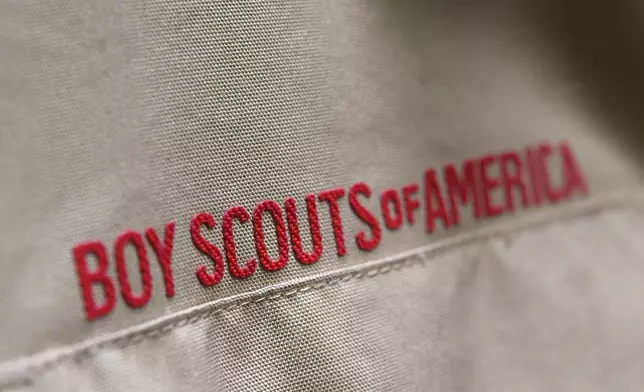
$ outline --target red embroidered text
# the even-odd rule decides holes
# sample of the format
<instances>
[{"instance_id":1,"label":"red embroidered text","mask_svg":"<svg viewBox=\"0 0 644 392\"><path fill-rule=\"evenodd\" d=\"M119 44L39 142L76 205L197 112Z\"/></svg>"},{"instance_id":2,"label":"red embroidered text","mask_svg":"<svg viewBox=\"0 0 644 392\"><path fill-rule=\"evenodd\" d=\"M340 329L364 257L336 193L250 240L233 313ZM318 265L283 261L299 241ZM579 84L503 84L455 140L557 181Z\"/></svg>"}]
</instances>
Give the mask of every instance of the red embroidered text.
<instances>
[{"instance_id":1,"label":"red embroidered text","mask_svg":"<svg viewBox=\"0 0 644 392\"><path fill-rule=\"evenodd\" d=\"M251 278L255 273L274 273L283 269L293 260L302 265L317 263L323 254L335 253L339 257L346 255L352 243L358 250L371 251L380 244L384 229L396 231L419 222L429 235L439 228L447 229L457 226L465 219L485 219L548 203L556 203L589 193L588 185L569 145L564 143L556 145L543 144L520 151L507 151L466 160L460 164L448 163L441 167L427 169L417 183L376 191L363 182L309 194L300 201L290 197L280 202L271 200L261 201L252 211L240 206L231 207L218 221L209 212L199 212L193 216L188 229L194 246L203 256L203 262L195 270L196 281L205 287L214 286L227 277L242 280ZM169 222L162 233L151 227L142 233L127 229L117 236L111 248L98 240L77 244L72 251L78 275L87 319L92 320L109 314L117 304L117 291L127 307L143 308L153 296L153 284L152 269L158 267L163 278L162 286L168 299L175 295L172 266L172 255L175 227L174 222ZM257 257L244 260L238 259L235 233L239 230L252 230ZM350 239L344 238L343 221L358 218L365 227ZM324 249L320 225L321 220L332 226L335 249ZM341 203L347 203L354 217L342 216ZM210 242L203 234L211 231L216 239L220 233L221 242ZM277 254L269 255L267 232L273 232L277 235L268 237ZM305 203L306 214L297 214L297 203ZM302 240L301 233L306 230L310 233L310 242ZM372 197L380 209L370 209L368 202ZM133 290L131 281L140 280L139 291ZM137 273L128 273L128 265L136 266ZM557 170L560 175L550 176L550 170Z\"/></svg>"}]
</instances>

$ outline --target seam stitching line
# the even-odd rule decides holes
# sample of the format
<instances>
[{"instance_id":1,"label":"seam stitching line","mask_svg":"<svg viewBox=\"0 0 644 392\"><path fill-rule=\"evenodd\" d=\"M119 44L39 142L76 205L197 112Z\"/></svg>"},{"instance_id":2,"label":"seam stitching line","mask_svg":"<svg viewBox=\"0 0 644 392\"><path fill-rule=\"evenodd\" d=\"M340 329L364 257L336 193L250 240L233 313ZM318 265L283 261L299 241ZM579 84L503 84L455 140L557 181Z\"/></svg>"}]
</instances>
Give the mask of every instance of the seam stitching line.
<instances>
[{"instance_id":1,"label":"seam stitching line","mask_svg":"<svg viewBox=\"0 0 644 392\"><path fill-rule=\"evenodd\" d=\"M140 343L146 340L160 337L175 329L195 323L208 317L239 308L270 301L275 301L313 290L318 290L345 282L370 278L418 265L423 265L448 251L465 244L480 242L552 223L565 221L606 211L635 205L644 200L644 192L632 192L615 194L605 197L597 197L570 205L565 210L541 211L540 216L529 216L518 222L514 220L487 227L440 240L436 243L385 259L361 264L355 267L293 281L266 289L222 299L199 306L131 328L124 333L109 334L105 338L75 345L70 349L49 353L45 352L25 359L36 363L26 364L19 370L6 374L0 365L0 379L5 379L0 385L0 391L15 387L29 386L39 374L55 368L68 361L79 363L96 354L106 347L114 346L124 348Z\"/></svg>"}]
</instances>

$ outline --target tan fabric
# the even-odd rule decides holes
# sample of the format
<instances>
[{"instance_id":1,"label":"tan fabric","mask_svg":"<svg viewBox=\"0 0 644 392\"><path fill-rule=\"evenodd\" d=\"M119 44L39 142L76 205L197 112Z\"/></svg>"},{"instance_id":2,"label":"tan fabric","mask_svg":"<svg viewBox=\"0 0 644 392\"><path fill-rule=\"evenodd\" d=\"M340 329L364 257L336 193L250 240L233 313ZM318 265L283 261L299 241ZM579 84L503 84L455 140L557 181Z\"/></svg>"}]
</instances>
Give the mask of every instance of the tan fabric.
<instances>
[{"instance_id":1,"label":"tan fabric","mask_svg":"<svg viewBox=\"0 0 644 392\"><path fill-rule=\"evenodd\" d=\"M153 1L4 0L0 6L0 259L0 390L49 390L485 390L634 390L643 383L639 354L643 339L640 250L635 234L641 229L638 156L642 84L636 40L641 9L626 2L574 14L575 2L498 1L479 6L476 1L429 3L418 1ZM590 185L591 198L484 223L467 220L461 230L427 235L421 225L386 234L376 250L368 254L352 248L344 258L335 257L330 220L320 207L325 252L321 261L305 268L291 262L282 272L258 274L244 282L227 278L211 289L197 285L194 270L206 260L192 246L187 228L194 213L207 210L218 220L229 207L242 204L251 210L260 200L296 197L302 215L305 194L364 180L377 192L420 180L426 168L506 149L520 149L543 140L570 142ZM157 283L150 305L134 312L120 302L109 318L85 322L71 248L80 241L98 239L110 244L123 229L161 228L171 218L177 223L173 261L177 295L169 302ZM436 254L426 249L482 229L485 237ZM488 235L500 225L531 225L539 214L540 223L511 239ZM342 204L347 244L365 226ZM239 255L244 260L254 253L251 229L238 232ZM181 320L187 320L163 333L144 332ZM271 293L276 299L241 306ZM161 282L158 268L153 268L155 282ZM355 276L380 271L370 279Z\"/></svg>"},{"instance_id":2,"label":"tan fabric","mask_svg":"<svg viewBox=\"0 0 644 392\"><path fill-rule=\"evenodd\" d=\"M109 340L74 348L73 352L57 352L43 362L34 362L33 382L15 379L17 390L69 391L106 390L202 391L219 390L320 390L325 391L372 390L571 391L638 391L644 369L639 357L644 344L640 327L644 320L641 312L632 311L642 306L640 287L644 249L640 242L630 240L628 234L642 229L642 199L631 208L607 209L614 199L558 214L562 222L552 223L552 216L499 228L497 234L457 237L445 247L426 249L325 277L221 303Z\"/></svg>"}]
</instances>

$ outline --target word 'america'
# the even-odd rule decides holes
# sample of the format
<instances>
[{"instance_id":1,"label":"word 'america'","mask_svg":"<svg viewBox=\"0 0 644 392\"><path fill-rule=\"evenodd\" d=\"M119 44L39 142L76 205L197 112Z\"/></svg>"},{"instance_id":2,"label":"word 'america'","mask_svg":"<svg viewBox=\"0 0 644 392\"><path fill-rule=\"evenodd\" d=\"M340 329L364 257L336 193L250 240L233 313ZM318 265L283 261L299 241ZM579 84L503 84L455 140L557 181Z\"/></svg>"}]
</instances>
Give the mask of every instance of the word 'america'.
<instances>
[{"instance_id":1,"label":"word 'america'","mask_svg":"<svg viewBox=\"0 0 644 392\"><path fill-rule=\"evenodd\" d=\"M193 245L209 262L196 268L196 279L204 287L216 286L227 274L241 281L262 270L269 272L280 271L291 259L291 253L300 265L309 265L318 262L324 251L319 219L329 219L333 230L336 255L342 258L347 252L347 240L344 234L340 203L347 202L354 215L365 225L352 239L359 250L371 251L379 245L385 228L393 231L422 219L425 231L431 233L441 226L446 229L456 226L467 212L475 219L490 218L547 203L552 204L588 194L588 185L570 146L566 143L554 144L545 143L518 151L507 151L466 160L460 165L449 163L440 168L428 168L419 183L410 183L398 189L385 189L377 196L367 183L359 182L347 188L334 188L305 196L307 225L312 243L304 244L300 235L304 220L296 215L296 199L289 197L281 204L272 200L261 201L252 212L241 206L231 207L221 218L222 244L216 244L206 239L202 232L216 228L216 219L208 212L197 213L191 220L189 230ZM143 234L129 229L118 235L113 246L114 275L110 271L107 245L100 241L80 243L72 249L87 319L92 320L109 314L117 303L117 284L122 298L131 309L145 307L152 295L152 278L150 260L146 243L151 247L163 276L166 298L175 296L172 262L175 222L167 222L161 239L155 228L147 228ZM239 260L236 250L235 231L247 223L252 224L257 259ZM137 293L132 289L127 270L127 262L138 262L142 289ZM275 229L278 253L272 257L268 251L264 232ZM373 197L379 197L379 211L373 211L365 202ZM136 257L126 260L126 247L136 250ZM95 291L102 289L102 300L97 302ZM96 260L95 267L91 268L89 262L92 258ZM557 176L550 175L553 169L557 170ZM323 204L325 212L318 211Z\"/></svg>"}]
</instances>

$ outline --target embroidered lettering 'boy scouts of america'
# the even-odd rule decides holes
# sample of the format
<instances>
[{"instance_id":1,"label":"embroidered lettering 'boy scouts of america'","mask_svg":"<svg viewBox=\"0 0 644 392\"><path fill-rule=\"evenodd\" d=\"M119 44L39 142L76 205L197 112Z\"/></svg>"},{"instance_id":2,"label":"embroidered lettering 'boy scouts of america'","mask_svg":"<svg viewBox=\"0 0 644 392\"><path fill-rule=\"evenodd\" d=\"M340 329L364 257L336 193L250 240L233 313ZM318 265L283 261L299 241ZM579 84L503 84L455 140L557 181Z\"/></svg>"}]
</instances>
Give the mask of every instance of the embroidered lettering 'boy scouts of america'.
<instances>
[{"instance_id":1,"label":"embroidered lettering 'boy scouts of america'","mask_svg":"<svg viewBox=\"0 0 644 392\"><path fill-rule=\"evenodd\" d=\"M336 255L341 258L348 252L341 213L340 204L347 201L352 212L366 226L353 239L358 250L371 251L379 245L385 228L392 231L422 221L428 235L440 227L449 229L458 225L465 213L473 214L474 220L486 219L547 203L554 204L588 194L588 186L569 143L545 143L520 150L510 150L465 160L461 165L449 163L440 168L427 168L420 182L407 184L399 189L385 189L377 195L367 183L359 182L347 188L339 187L304 196L311 244L303 244L300 233L305 226L296 212L296 199L289 197L281 204L272 200L261 201L252 212L241 206L231 207L218 222L208 211L194 214L189 226L192 241L197 251L205 255L209 262L196 268L196 281L204 287L216 286L228 272L231 277L242 281L259 272L259 266L266 272L280 271L291 259L291 253L302 267L318 262L324 252L319 219L330 219L333 230ZM119 234L111 248L100 241L89 241L75 245L72 252L80 285L87 320L94 320L110 313L117 303L117 285L124 302L131 308L145 307L152 295L151 258L155 258L163 276L166 298L175 296L172 263L175 222L167 222L162 233L151 227L144 231L126 230ZM239 260L236 250L235 228L252 222L257 259ZM129 261L138 263L143 290L136 294L132 289L126 265ZM264 232L269 227L276 230L278 255L273 259L268 253ZM215 229L219 223L223 237L220 244L209 242L201 232ZM364 204L371 197L379 197L380 211L373 211ZM126 247L133 247L136 251L136 260L126 260ZM104 293L99 304L94 293L99 290ZM94 268L90 268L90 258L97 260Z\"/></svg>"}]
</instances>

